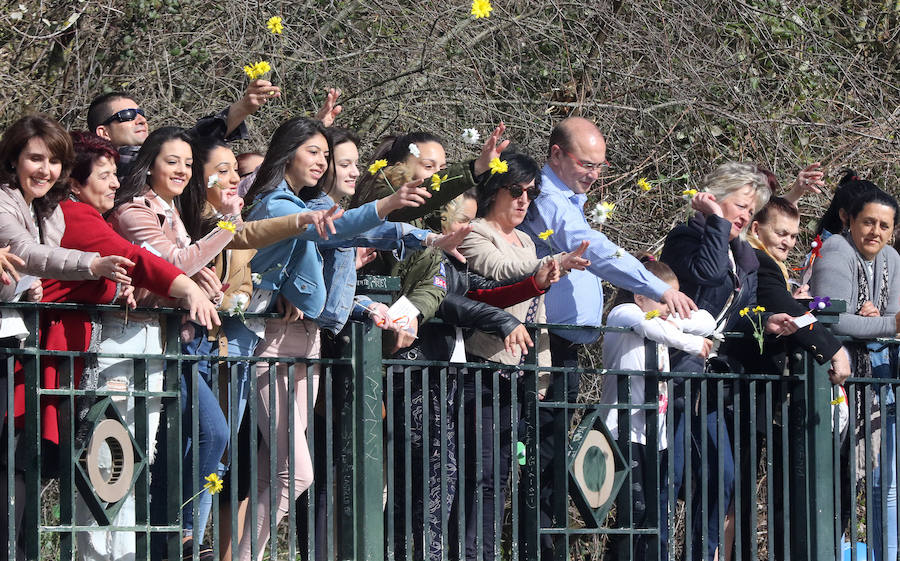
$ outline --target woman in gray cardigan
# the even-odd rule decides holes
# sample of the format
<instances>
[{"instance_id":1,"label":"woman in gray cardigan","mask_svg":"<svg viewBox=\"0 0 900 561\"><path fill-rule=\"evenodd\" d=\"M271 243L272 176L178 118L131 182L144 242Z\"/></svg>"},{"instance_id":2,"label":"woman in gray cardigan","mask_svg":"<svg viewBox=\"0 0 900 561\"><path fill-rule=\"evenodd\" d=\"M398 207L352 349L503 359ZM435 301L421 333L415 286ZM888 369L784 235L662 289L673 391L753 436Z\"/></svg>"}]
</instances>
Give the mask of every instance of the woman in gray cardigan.
<instances>
[{"instance_id":1,"label":"woman in gray cardigan","mask_svg":"<svg viewBox=\"0 0 900 561\"><path fill-rule=\"evenodd\" d=\"M847 312L840 315L840 321L834 328L835 333L860 338L895 337L900 330L900 254L887 244L892 237L898 213L898 204L894 198L879 189L860 195L849 208L849 231L843 235L833 235L823 243L820 257L816 260L809 283L811 295L847 301ZM874 457L878 464L873 473L873 500L871 506L873 548L876 560L882 559L886 550L888 559L897 559L897 477L895 448L896 438L896 415L893 411L892 394L889 390L883 407L879 407L877 395L872 410L873 441L869 450L878 449L880 441L877 430L883 426L886 452L882 457ZM880 349L879 344L848 344L854 375L864 377L896 377L887 349ZM887 481L886 513L881 511L882 477ZM857 473L865 474L865 454L860 452ZM887 535L882 537L882 514L887 516ZM856 441L866 438L857 421ZM849 475L842 472L843 488L849 488ZM862 396L857 388L859 411L863 410ZM886 413L883 423L880 417L882 412ZM887 475L880 473L883 465ZM850 507L848 503L843 506L842 511Z\"/></svg>"}]
</instances>

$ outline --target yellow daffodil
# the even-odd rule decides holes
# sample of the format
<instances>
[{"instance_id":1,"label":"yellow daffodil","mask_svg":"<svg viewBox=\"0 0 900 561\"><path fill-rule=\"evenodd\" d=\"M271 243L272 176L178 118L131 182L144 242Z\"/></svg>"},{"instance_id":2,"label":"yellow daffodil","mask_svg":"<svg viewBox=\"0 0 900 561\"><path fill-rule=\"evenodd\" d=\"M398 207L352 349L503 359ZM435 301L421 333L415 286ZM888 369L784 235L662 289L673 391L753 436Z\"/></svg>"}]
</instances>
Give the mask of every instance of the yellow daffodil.
<instances>
[{"instance_id":1,"label":"yellow daffodil","mask_svg":"<svg viewBox=\"0 0 900 561\"><path fill-rule=\"evenodd\" d=\"M552 229L548 229L538 234L538 237L542 240L546 241L553 233L554 235L554 230Z\"/></svg>"},{"instance_id":2,"label":"yellow daffodil","mask_svg":"<svg viewBox=\"0 0 900 561\"><path fill-rule=\"evenodd\" d=\"M221 220L217 222L217 226L222 229L234 233L236 232L236 226L233 222L225 220Z\"/></svg>"},{"instance_id":3,"label":"yellow daffodil","mask_svg":"<svg viewBox=\"0 0 900 561\"><path fill-rule=\"evenodd\" d=\"M505 160L501 160L497 157L496 157L489 161L489 168L492 175L496 173L506 173L508 170L508 165Z\"/></svg>"},{"instance_id":4,"label":"yellow daffodil","mask_svg":"<svg viewBox=\"0 0 900 561\"><path fill-rule=\"evenodd\" d=\"M476 19L489 17L492 10L493 9L491 5L489 0L473 0L471 11L471 13Z\"/></svg>"},{"instance_id":5,"label":"yellow daffodil","mask_svg":"<svg viewBox=\"0 0 900 561\"><path fill-rule=\"evenodd\" d=\"M646 192L647 191L651 191L652 187L651 183L646 179L648 178L641 177L637 182L637 186L642 190Z\"/></svg>"},{"instance_id":6,"label":"yellow daffodil","mask_svg":"<svg viewBox=\"0 0 900 561\"><path fill-rule=\"evenodd\" d=\"M833 406L841 404L845 401L844 395L840 395L829 403Z\"/></svg>"},{"instance_id":7,"label":"yellow daffodil","mask_svg":"<svg viewBox=\"0 0 900 561\"><path fill-rule=\"evenodd\" d=\"M760 306L755 306L752 311L758 313L765 312L766 310L764 307Z\"/></svg>"},{"instance_id":8,"label":"yellow daffodil","mask_svg":"<svg viewBox=\"0 0 900 561\"><path fill-rule=\"evenodd\" d=\"M434 191L440 191L441 184L445 181L447 181L448 176L446 174L442 177L436 173L431 176L431 189Z\"/></svg>"},{"instance_id":9,"label":"yellow daffodil","mask_svg":"<svg viewBox=\"0 0 900 561\"><path fill-rule=\"evenodd\" d=\"M245 73L252 81L271 71L271 67L269 63L265 61L260 61L251 65L247 65L243 67Z\"/></svg>"},{"instance_id":10,"label":"yellow daffodil","mask_svg":"<svg viewBox=\"0 0 900 561\"><path fill-rule=\"evenodd\" d=\"M649 311L645 314L645 320L650 320L655 318L660 317L661 314L660 314L659 310L654 309Z\"/></svg>"},{"instance_id":11,"label":"yellow daffodil","mask_svg":"<svg viewBox=\"0 0 900 561\"><path fill-rule=\"evenodd\" d=\"M273 34L282 34L283 31L282 18L278 16L273 16L267 21L266 25L268 30Z\"/></svg>"},{"instance_id":12,"label":"yellow daffodil","mask_svg":"<svg viewBox=\"0 0 900 561\"><path fill-rule=\"evenodd\" d=\"M744 308L739 311L740 318L741 317L745 317L750 311L751 310L747 307Z\"/></svg>"},{"instance_id":13,"label":"yellow daffodil","mask_svg":"<svg viewBox=\"0 0 900 561\"><path fill-rule=\"evenodd\" d=\"M205 478L207 482L203 487L208 490L211 495L214 495L219 492L223 490L223 482L216 473L212 473Z\"/></svg>"},{"instance_id":14,"label":"yellow daffodil","mask_svg":"<svg viewBox=\"0 0 900 561\"><path fill-rule=\"evenodd\" d=\"M381 159L376 161L371 165L370 165L368 169L369 173L373 175L383 168L387 166L387 159Z\"/></svg>"}]
</instances>

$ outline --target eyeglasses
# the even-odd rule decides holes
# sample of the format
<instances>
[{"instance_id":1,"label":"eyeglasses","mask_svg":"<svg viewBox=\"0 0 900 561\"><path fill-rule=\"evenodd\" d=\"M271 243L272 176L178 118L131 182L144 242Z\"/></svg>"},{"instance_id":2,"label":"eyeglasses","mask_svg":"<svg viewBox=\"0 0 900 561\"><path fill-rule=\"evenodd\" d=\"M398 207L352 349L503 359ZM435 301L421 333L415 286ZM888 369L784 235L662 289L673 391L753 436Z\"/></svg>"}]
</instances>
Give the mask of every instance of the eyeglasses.
<instances>
[{"instance_id":1,"label":"eyeglasses","mask_svg":"<svg viewBox=\"0 0 900 561\"><path fill-rule=\"evenodd\" d=\"M576 158L569 152L561 147L560 150L564 153L579 167L589 172L596 171L600 173L607 170L610 166L607 160L599 163L595 163L581 160Z\"/></svg>"},{"instance_id":2,"label":"eyeglasses","mask_svg":"<svg viewBox=\"0 0 900 561\"><path fill-rule=\"evenodd\" d=\"M508 190L512 198L517 199L522 196L523 192L527 192L529 200L534 201L539 196L541 192L539 188L533 186L526 189L526 188L519 184L505 185L501 188Z\"/></svg>"},{"instance_id":3,"label":"eyeglasses","mask_svg":"<svg viewBox=\"0 0 900 561\"><path fill-rule=\"evenodd\" d=\"M123 122L128 122L136 119L137 115L145 116L144 109L138 108L130 108L121 110L113 114L101 124L103 125L107 125L114 121Z\"/></svg>"}]
</instances>

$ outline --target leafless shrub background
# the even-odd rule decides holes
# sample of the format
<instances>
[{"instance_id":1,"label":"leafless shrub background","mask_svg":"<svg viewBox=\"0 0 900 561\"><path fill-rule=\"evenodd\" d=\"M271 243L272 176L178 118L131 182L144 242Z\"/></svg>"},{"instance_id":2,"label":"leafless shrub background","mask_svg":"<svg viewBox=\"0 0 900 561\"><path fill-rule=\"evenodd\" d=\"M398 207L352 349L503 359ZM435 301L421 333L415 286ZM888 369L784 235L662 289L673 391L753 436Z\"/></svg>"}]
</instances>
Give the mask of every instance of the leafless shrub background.
<instances>
[{"instance_id":1,"label":"leafless shrub background","mask_svg":"<svg viewBox=\"0 0 900 561\"><path fill-rule=\"evenodd\" d=\"M603 199L618 205L604 231L627 250L658 250L667 231L687 214L680 191L696 186L703 174L725 159L756 161L772 169L786 186L803 166L820 160L828 173L829 191L801 201L805 227L822 213L841 169L850 166L896 195L900 190L900 70L900 3L896 0L738 0L727 2L708 0L496 0L491 18L474 20L468 0L399 2L313 0L265 2L226 0L8 0L0 8L0 128L28 110L49 113L73 128L84 128L87 105L95 95L115 88L131 91L152 117L152 125L189 124L239 98L247 82L241 66L265 59L275 68L269 77L283 88L285 97L264 107L250 122L252 138L239 149L261 149L278 123L288 116L313 113L330 85L343 88L341 124L359 130L369 147L383 134L420 128L444 135L451 160L475 154L459 140L462 128L475 127L484 135L500 119L507 123L510 138L541 160L551 126L566 114L593 118L607 135L612 173L592 192L590 205ZM264 23L272 15L282 15L286 27L282 36L268 34ZM657 183L647 194L634 185L641 176ZM585 357L601 367L598 348ZM807 231L799 247L808 248Z\"/></svg>"}]
</instances>

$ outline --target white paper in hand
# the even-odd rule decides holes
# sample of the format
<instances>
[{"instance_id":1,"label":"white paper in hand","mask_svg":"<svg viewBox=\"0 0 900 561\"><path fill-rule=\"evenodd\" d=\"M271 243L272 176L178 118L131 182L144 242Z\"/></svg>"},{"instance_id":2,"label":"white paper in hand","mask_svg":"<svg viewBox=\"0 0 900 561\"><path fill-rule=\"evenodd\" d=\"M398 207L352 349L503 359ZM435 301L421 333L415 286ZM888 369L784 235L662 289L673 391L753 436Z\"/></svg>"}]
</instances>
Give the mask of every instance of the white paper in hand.
<instances>
[{"instance_id":1,"label":"white paper in hand","mask_svg":"<svg viewBox=\"0 0 900 561\"><path fill-rule=\"evenodd\" d=\"M15 293L15 298L18 299L21 295L23 293L30 288L35 281L38 280L37 277L29 275L22 275L16 286Z\"/></svg>"},{"instance_id":2,"label":"white paper in hand","mask_svg":"<svg viewBox=\"0 0 900 561\"><path fill-rule=\"evenodd\" d=\"M388 310L388 317L391 322L392 327L396 329L403 329L407 328L413 319L417 318L420 312L410 300L404 296L402 296L390 306Z\"/></svg>"},{"instance_id":3,"label":"white paper in hand","mask_svg":"<svg viewBox=\"0 0 900 561\"><path fill-rule=\"evenodd\" d=\"M810 313L808 313L798 317L792 319L792 320L798 329L809 326L816 322L817 322L817 317Z\"/></svg>"}]
</instances>

